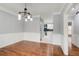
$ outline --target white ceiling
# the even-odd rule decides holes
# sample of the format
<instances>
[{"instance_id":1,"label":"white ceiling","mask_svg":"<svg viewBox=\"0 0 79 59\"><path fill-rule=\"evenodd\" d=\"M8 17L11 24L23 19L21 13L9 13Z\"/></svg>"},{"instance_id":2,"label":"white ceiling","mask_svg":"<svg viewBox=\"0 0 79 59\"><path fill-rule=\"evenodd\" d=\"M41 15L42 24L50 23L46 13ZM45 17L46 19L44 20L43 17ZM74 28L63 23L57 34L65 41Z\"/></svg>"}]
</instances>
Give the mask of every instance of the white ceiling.
<instances>
[{"instance_id":1,"label":"white ceiling","mask_svg":"<svg viewBox=\"0 0 79 59\"><path fill-rule=\"evenodd\" d=\"M61 13L62 11L62 10L66 4L64 3L27 3L26 6L27 4L27 8L29 12L33 15L39 15L43 16L50 15L56 13ZM1 9L4 10L6 12L16 15L19 11L23 11L24 5L24 3L0 3L0 11Z\"/></svg>"}]
</instances>

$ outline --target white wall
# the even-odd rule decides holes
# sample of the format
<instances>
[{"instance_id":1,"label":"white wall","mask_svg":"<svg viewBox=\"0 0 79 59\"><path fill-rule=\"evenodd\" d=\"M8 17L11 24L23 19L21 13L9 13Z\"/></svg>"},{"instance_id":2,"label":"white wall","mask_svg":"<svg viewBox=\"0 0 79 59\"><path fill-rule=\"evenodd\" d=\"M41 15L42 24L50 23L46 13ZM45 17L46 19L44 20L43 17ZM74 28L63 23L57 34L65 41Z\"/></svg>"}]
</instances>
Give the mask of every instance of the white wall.
<instances>
[{"instance_id":1,"label":"white wall","mask_svg":"<svg viewBox=\"0 0 79 59\"><path fill-rule=\"evenodd\" d=\"M73 27L74 32L72 42L75 46L79 47L79 14L78 14L74 17L73 22L74 26Z\"/></svg>"},{"instance_id":2,"label":"white wall","mask_svg":"<svg viewBox=\"0 0 79 59\"><path fill-rule=\"evenodd\" d=\"M63 35L55 33L48 32L48 35L46 37L45 35L42 42L44 43L48 43L61 46L61 40L63 37Z\"/></svg>"},{"instance_id":3,"label":"white wall","mask_svg":"<svg viewBox=\"0 0 79 59\"><path fill-rule=\"evenodd\" d=\"M22 26L23 28L22 22L17 20L17 15L16 17L7 13L0 11L0 34L12 33L21 32L23 31L23 29Z\"/></svg>"},{"instance_id":4,"label":"white wall","mask_svg":"<svg viewBox=\"0 0 79 59\"><path fill-rule=\"evenodd\" d=\"M51 15L44 20L44 21L45 24L49 23L53 23L54 27L54 31L49 33L50 32L46 33L49 35L45 36L44 34L43 41L41 42L48 43L49 43L61 46L61 40L63 40L63 15L61 14L54 14L56 15Z\"/></svg>"},{"instance_id":5,"label":"white wall","mask_svg":"<svg viewBox=\"0 0 79 59\"><path fill-rule=\"evenodd\" d=\"M60 45L61 47L61 42L63 35L63 21L62 16L60 13L59 15L55 15L56 18L51 17L46 19L45 19L44 23L53 23L54 21L54 26L57 28L54 28L54 32L53 32L50 34L49 32L47 38L45 35L43 38L41 42L45 43L49 43L57 45ZM36 42L40 42L40 17L34 17L33 20L33 22L27 21L29 22L25 22L25 26L24 35L24 40L35 41ZM53 19L54 19L54 20L53 21Z\"/></svg>"},{"instance_id":6,"label":"white wall","mask_svg":"<svg viewBox=\"0 0 79 59\"><path fill-rule=\"evenodd\" d=\"M32 41L36 42L40 42L40 33L30 32L24 32L24 39L22 40Z\"/></svg>"},{"instance_id":7,"label":"white wall","mask_svg":"<svg viewBox=\"0 0 79 59\"><path fill-rule=\"evenodd\" d=\"M63 15L61 14L57 14L53 16L54 29L54 33L63 34Z\"/></svg>"},{"instance_id":8,"label":"white wall","mask_svg":"<svg viewBox=\"0 0 79 59\"><path fill-rule=\"evenodd\" d=\"M24 23L24 40L32 41L39 42L40 42L40 16L35 16L37 17L33 17L33 21L28 20L28 21Z\"/></svg>"},{"instance_id":9,"label":"white wall","mask_svg":"<svg viewBox=\"0 0 79 59\"><path fill-rule=\"evenodd\" d=\"M23 40L23 32L21 33L22 32L18 33L13 33L1 34L0 37L0 48L7 46L11 44L13 44L22 40Z\"/></svg>"},{"instance_id":10,"label":"white wall","mask_svg":"<svg viewBox=\"0 0 79 59\"><path fill-rule=\"evenodd\" d=\"M79 34L79 14L78 14L74 17L73 22L74 20L74 34Z\"/></svg>"},{"instance_id":11,"label":"white wall","mask_svg":"<svg viewBox=\"0 0 79 59\"><path fill-rule=\"evenodd\" d=\"M31 32L40 33L40 16L35 16L37 17L33 17L33 21L28 20L28 21L24 23L24 32Z\"/></svg>"},{"instance_id":12,"label":"white wall","mask_svg":"<svg viewBox=\"0 0 79 59\"><path fill-rule=\"evenodd\" d=\"M53 16L53 19L54 29L52 37L53 35L53 43L57 44L55 45L60 45L61 47L62 43L64 33L63 35L64 31L63 30L64 23L63 25L63 15L61 14L57 14ZM57 36L57 37L56 38L56 36Z\"/></svg>"},{"instance_id":13,"label":"white wall","mask_svg":"<svg viewBox=\"0 0 79 59\"><path fill-rule=\"evenodd\" d=\"M0 47L3 47L7 45L12 44L23 39L23 35L21 34L23 31L23 23L22 22L17 20L17 17L14 16L5 12L1 11L0 12Z\"/></svg>"}]
</instances>

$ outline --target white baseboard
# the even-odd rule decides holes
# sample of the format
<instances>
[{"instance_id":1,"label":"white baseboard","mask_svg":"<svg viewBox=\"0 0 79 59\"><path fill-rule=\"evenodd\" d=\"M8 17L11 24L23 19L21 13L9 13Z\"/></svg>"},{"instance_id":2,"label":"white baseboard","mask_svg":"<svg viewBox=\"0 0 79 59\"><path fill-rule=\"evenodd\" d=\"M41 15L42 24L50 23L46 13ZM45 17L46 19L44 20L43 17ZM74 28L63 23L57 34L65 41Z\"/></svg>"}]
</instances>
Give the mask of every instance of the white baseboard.
<instances>
[{"instance_id":1,"label":"white baseboard","mask_svg":"<svg viewBox=\"0 0 79 59\"><path fill-rule=\"evenodd\" d=\"M52 37L47 39L44 37L41 42L44 43L48 43L57 45L61 45L61 38L63 41L62 36L64 35L57 34L53 34ZM40 42L40 33L36 33L24 32L24 40L37 42ZM49 40L48 41L48 39L49 39Z\"/></svg>"},{"instance_id":2,"label":"white baseboard","mask_svg":"<svg viewBox=\"0 0 79 59\"><path fill-rule=\"evenodd\" d=\"M0 47L8 45L10 42L10 44L15 42L18 41L25 40L29 41L40 42L40 37L40 33L31 33L29 32L25 33L27 32L23 32L21 33L16 33L2 34L0 36ZM42 42L41 40L42 43L48 43L57 45L61 45L61 40L62 38L60 34L53 34L53 38L50 39L53 41L49 41L44 38Z\"/></svg>"},{"instance_id":3,"label":"white baseboard","mask_svg":"<svg viewBox=\"0 0 79 59\"><path fill-rule=\"evenodd\" d=\"M75 46L79 48L79 35L78 34L74 34L72 41L72 44L76 45Z\"/></svg>"},{"instance_id":4,"label":"white baseboard","mask_svg":"<svg viewBox=\"0 0 79 59\"><path fill-rule=\"evenodd\" d=\"M40 42L40 33L36 33L24 32L24 39L22 40L32 41L36 42Z\"/></svg>"},{"instance_id":5,"label":"white baseboard","mask_svg":"<svg viewBox=\"0 0 79 59\"><path fill-rule=\"evenodd\" d=\"M60 47L61 43L61 40L63 40L63 35L54 33L55 34L52 34L51 38L44 36L46 37L44 37L42 42L46 43L50 43L55 45L59 45ZM46 39L47 38L49 39Z\"/></svg>"},{"instance_id":6,"label":"white baseboard","mask_svg":"<svg viewBox=\"0 0 79 59\"><path fill-rule=\"evenodd\" d=\"M23 33L10 33L6 34L0 34L0 48L4 47L17 42L21 41L23 38Z\"/></svg>"}]
</instances>

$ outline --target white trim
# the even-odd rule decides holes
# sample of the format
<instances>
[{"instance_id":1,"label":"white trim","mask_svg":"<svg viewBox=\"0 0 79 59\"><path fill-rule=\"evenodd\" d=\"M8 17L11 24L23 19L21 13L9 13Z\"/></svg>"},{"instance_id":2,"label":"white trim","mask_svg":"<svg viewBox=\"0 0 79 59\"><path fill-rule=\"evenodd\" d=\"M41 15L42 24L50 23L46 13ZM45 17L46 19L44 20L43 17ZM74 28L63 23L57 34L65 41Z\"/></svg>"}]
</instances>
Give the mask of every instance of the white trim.
<instances>
[{"instance_id":1,"label":"white trim","mask_svg":"<svg viewBox=\"0 0 79 59\"><path fill-rule=\"evenodd\" d=\"M64 4L60 11L61 13L59 14L62 14L67 5L67 4L68 3Z\"/></svg>"},{"instance_id":2,"label":"white trim","mask_svg":"<svg viewBox=\"0 0 79 59\"><path fill-rule=\"evenodd\" d=\"M17 16L17 14L1 6L0 5L0 10L8 13L12 15Z\"/></svg>"},{"instance_id":3,"label":"white trim","mask_svg":"<svg viewBox=\"0 0 79 59\"><path fill-rule=\"evenodd\" d=\"M24 39L23 40L31 41L40 42L40 33L36 33L30 32L24 32Z\"/></svg>"},{"instance_id":4,"label":"white trim","mask_svg":"<svg viewBox=\"0 0 79 59\"><path fill-rule=\"evenodd\" d=\"M0 34L0 48L10 45L17 42L22 41L23 37L23 33L10 33L6 34Z\"/></svg>"},{"instance_id":5,"label":"white trim","mask_svg":"<svg viewBox=\"0 0 79 59\"><path fill-rule=\"evenodd\" d=\"M63 40L63 35L55 33L51 35L53 36L51 38L48 36L46 37L44 36L41 42L40 39L40 33L27 32L24 32L24 39L23 40L31 41L44 43L48 43L58 45L62 46L61 45L61 40ZM49 39L49 40L48 41L48 39Z\"/></svg>"}]
</instances>

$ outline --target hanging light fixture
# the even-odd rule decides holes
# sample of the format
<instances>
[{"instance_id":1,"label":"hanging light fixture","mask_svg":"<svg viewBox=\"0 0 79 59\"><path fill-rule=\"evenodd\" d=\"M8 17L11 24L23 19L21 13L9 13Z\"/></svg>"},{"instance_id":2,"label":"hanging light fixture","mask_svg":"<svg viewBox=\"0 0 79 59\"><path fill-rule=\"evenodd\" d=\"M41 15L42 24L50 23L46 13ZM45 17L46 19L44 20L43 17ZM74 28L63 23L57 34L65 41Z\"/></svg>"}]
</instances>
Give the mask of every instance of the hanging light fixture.
<instances>
[{"instance_id":1,"label":"hanging light fixture","mask_svg":"<svg viewBox=\"0 0 79 59\"><path fill-rule=\"evenodd\" d=\"M27 22L27 18L25 18L26 23Z\"/></svg>"},{"instance_id":2,"label":"hanging light fixture","mask_svg":"<svg viewBox=\"0 0 79 59\"><path fill-rule=\"evenodd\" d=\"M25 2L25 6L24 11L18 13L18 20L21 20L23 17L26 22L29 20L32 21L32 19L33 21L32 16L30 12L27 12L26 4Z\"/></svg>"}]
</instances>

